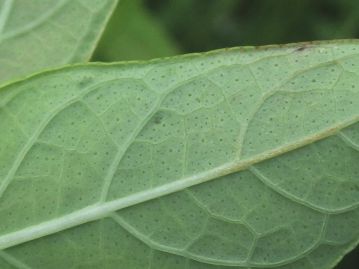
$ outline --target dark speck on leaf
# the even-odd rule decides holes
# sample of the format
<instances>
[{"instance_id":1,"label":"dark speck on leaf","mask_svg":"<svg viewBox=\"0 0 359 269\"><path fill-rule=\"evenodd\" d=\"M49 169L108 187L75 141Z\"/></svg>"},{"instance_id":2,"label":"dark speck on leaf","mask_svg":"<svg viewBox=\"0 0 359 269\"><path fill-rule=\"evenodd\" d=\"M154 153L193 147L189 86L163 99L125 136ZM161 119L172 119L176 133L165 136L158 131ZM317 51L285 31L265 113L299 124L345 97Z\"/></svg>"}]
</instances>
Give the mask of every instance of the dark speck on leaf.
<instances>
[{"instance_id":1,"label":"dark speck on leaf","mask_svg":"<svg viewBox=\"0 0 359 269\"><path fill-rule=\"evenodd\" d=\"M301 52L308 49L309 47L310 49L310 46L306 44L305 44L303 45L302 45L298 47L293 51L297 52Z\"/></svg>"},{"instance_id":2,"label":"dark speck on leaf","mask_svg":"<svg viewBox=\"0 0 359 269\"><path fill-rule=\"evenodd\" d=\"M79 83L79 87L82 87L80 88L88 86L93 80L93 78L91 77L84 77L84 79L83 77Z\"/></svg>"},{"instance_id":3,"label":"dark speck on leaf","mask_svg":"<svg viewBox=\"0 0 359 269\"><path fill-rule=\"evenodd\" d=\"M157 115L154 117L154 121L156 124L160 124L162 121L162 116L161 115Z\"/></svg>"}]
</instances>

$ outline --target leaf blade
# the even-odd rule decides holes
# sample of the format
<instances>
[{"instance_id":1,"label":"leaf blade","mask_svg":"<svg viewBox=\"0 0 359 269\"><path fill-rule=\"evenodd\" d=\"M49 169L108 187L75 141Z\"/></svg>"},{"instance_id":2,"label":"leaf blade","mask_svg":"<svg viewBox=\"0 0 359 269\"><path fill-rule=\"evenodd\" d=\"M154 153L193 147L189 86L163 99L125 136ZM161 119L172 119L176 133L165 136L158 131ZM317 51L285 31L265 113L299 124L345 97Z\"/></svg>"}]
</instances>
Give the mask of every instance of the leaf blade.
<instances>
[{"instance_id":1,"label":"leaf blade","mask_svg":"<svg viewBox=\"0 0 359 269\"><path fill-rule=\"evenodd\" d=\"M358 48L355 42L344 41L337 43L318 43L303 52L300 45L259 50L245 49L223 51L206 55L151 62L147 64L77 66L39 75L29 80L3 88L0 92L2 106L23 120L17 123L3 111L4 130L22 127L25 136L5 133L2 138L16 140L13 158L9 148L3 148L1 158L5 164L0 171L3 198L1 214L5 217L9 210L23 212L17 217L23 220L14 227L9 224L16 218L4 218L0 246L21 257L32 264L37 263L23 254L22 248L31 248L35 245L42 249L55 237L67 246L62 234L80 233L91 220L95 231L104 226L120 237L137 236L146 244L133 240L138 249L195 266L214 264L219 266L296 268L298 262L311 269L310 260L320 259L318 253L334 244L335 260L357 243L358 203L356 192L358 151L335 133L342 130L355 145L358 138L358 93L356 89L355 68L350 66ZM32 191L42 189L36 201L47 201L42 210L34 204L35 216L19 210L27 205L34 194L26 194L21 189L23 179L33 183ZM108 232L97 234L95 239L90 239L87 231L84 241L92 242L82 250L91 254L91 245L104 237L107 245L111 243ZM152 258L141 254L134 262L149 263ZM10 204L12 193L27 199ZM334 184L335 188L317 189L322 182ZM261 71L269 66L274 69L269 76ZM46 88L45 98L36 103L37 97ZM25 102L35 104L36 112L25 106ZM279 133L273 126L277 126L284 135L271 135L271 131ZM333 59L325 55L330 52L339 52ZM314 197L307 193L308 189L316 191ZM313 123L308 111L317 116ZM111 228L119 225L123 226L116 232ZM77 228L55 233L80 224ZM300 125L302 119L306 119L307 126ZM300 103L306 110L300 110L296 102ZM19 244L42 236L42 238L23 244ZM337 198L349 193L346 200ZM341 153L342 159L331 158ZM131 261L118 261L124 266ZM57 211L53 210L51 203L56 204ZM255 148L252 141L260 141ZM111 251L120 251L112 245ZM288 61L294 65L287 69ZM123 255L133 255L123 250ZM301 61L299 69L296 60ZM61 88L60 96L57 87Z\"/></svg>"}]
</instances>

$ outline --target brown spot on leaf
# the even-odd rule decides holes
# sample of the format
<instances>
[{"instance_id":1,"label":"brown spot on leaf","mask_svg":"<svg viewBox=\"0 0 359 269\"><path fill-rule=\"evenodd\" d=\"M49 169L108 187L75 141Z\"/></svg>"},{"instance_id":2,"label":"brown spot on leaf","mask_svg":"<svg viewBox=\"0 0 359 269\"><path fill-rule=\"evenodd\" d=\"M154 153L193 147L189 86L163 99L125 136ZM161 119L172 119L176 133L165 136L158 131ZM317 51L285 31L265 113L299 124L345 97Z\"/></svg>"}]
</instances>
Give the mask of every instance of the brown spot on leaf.
<instances>
[{"instance_id":1,"label":"brown spot on leaf","mask_svg":"<svg viewBox=\"0 0 359 269\"><path fill-rule=\"evenodd\" d=\"M301 52L306 50L310 48L311 46L307 44L303 44L301 45L294 50L296 52Z\"/></svg>"}]
</instances>

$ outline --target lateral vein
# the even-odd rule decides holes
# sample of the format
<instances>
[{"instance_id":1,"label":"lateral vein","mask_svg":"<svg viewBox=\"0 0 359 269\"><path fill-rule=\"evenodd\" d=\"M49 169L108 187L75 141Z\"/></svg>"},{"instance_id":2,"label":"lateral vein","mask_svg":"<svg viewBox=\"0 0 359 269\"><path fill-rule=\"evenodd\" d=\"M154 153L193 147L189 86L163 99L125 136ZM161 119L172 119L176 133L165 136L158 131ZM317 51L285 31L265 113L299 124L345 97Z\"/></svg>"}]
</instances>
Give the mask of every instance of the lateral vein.
<instances>
[{"instance_id":1,"label":"lateral vein","mask_svg":"<svg viewBox=\"0 0 359 269\"><path fill-rule=\"evenodd\" d=\"M88 222L97 220L108 216L115 211L173 193L183 190L192 186L200 184L207 181L246 169L254 164L285 153L292 150L335 134L342 129L359 121L359 115L347 121L340 123L336 126L325 130L319 133L309 136L294 144L287 145L265 152L254 157L235 162L227 163L207 171L190 176L159 186L108 202L97 203L82 209L58 218L47 221L13 232L0 236L0 250L4 249L26 242L65 230Z\"/></svg>"}]
</instances>

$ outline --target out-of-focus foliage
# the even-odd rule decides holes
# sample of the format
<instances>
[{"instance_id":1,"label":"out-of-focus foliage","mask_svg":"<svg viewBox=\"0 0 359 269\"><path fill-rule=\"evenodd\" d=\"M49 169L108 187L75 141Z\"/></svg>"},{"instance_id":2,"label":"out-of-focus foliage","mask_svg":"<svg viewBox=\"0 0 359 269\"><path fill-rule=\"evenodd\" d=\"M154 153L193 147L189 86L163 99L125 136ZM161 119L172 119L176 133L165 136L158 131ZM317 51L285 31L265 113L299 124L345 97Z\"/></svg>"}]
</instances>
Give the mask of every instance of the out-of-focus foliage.
<instances>
[{"instance_id":1,"label":"out-of-focus foliage","mask_svg":"<svg viewBox=\"0 0 359 269\"><path fill-rule=\"evenodd\" d=\"M255 45L274 44L314 40L349 38L359 38L359 1L355 0L261 0L182 0L178 1L156 0L121 0L106 30L92 59L94 61L139 60L168 56L181 53L210 50L218 48L246 45Z\"/></svg>"},{"instance_id":2,"label":"out-of-focus foliage","mask_svg":"<svg viewBox=\"0 0 359 269\"><path fill-rule=\"evenodd\" d=\"M251 45L272 44L324 39L351 38L359 37L359 0L353 0L235 0L184 0L176 1L154 0L145 0L146 4L166 28L177 40L184 52L201 51L218 48L242 45Z\"/></svg>"},{"instance_id":3,"label":"out-of-focus foliage","mask_svg":"<svg viewBox=\"0 0 359 269\"><path fill-rule=\"evenodd\" d=\"M135 60L140 59L142 60L173 55L178 53L175 43L167 34L162 24L151 14L147 10L142 4L142 0L121 0L117 7L95 52L92 61L106 61Z\"/></svg>"}]
</instances>

